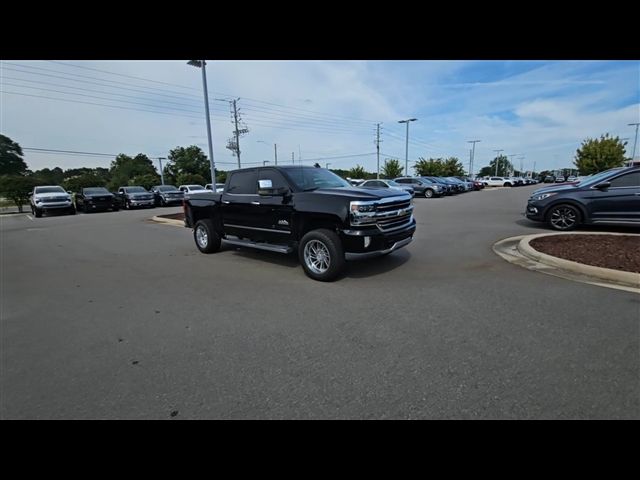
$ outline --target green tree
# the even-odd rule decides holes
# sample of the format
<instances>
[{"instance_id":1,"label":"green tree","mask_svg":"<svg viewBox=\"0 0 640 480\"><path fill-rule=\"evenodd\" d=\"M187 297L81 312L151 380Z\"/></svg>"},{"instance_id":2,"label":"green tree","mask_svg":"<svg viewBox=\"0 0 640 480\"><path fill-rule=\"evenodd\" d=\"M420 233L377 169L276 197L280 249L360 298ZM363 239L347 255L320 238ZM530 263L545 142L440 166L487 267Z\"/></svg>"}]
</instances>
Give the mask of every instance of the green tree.
<instances>
[{"instance_id":1,"label":"green tree","mask_svg":"<svg viewBox=\"0 0 640 480\"><path fill-rule=\"evenodd\" d=\"M95 174L95 173L90 172L84 174L71 177L64 180L62 184L65 189L74 193L79 193L82 188L95 187L104 187L107 183L105 179Z\"/></svg>"},{"instance_id":2,"label":"green tree","mask_svg":"<svg viewBox=\"0 0 640 480\"><path fill-rule=\"evenodd\" d=\"M56 167L53 169L46 168L33 172L32 177L39 183L43 185L61 185L65 177L64 173L60 167Z\"/></svg>"},{"instance_id":3,"label":"green tree","mask_svg":"<svg viewBox=\"0 0 640 480\"><path fill-rule=\"evenodd\" d=\"M129 185L141 186L148 190L152 187L161 183L161 177L157 174L145 174L143 175L138 175L134 177L129 181Z\"/></svg>"},{"instance_id":4,"label":"green tree","mask_svg":"<svg viewBox=\"0 0 640 480\"><path fill-rule=\"evenodd\" d=\"M181 173L177 175L176 182L177 186L181 185L194 184L200 185L204 186L205 184L210 183L206 178L201 175L197 174L185 173Z\"/></svg>"},{"instance_id":5,"label":"green tree","mask_svg":"<svg viewBox=\"0 0 640 480\"><path fill-rule=\"evenodd\" d=\"M427 159L420 157L413 167L417 176L443 176L444 168L444 161L440 158L436 159L432 158Z\"/></svg>"},{"instance_id":6,"label":"green tree","mask_svg":"<svg viewBox=\"0 0 640 480\"><path fill-rule=\"evenodd\" d=\"M18 175L27 173L27 163L22 159L23 153L20 145L12 140L8 137L0 134L0 175Z\"/></svg>"},{"instance_id":7,"label":"green tree","mask_svg":"<svg viewBox=\"0 0 640 480\"><path fill-rule=\"evenodd\" d=\"M381 176L384 178L391 179L402 176L404 168L397 159L389 159L385 160L384 164L381 170Z\"/></svg>"},{"instance_id":8,"label":"green tree","mask_svg":"<svg viewBox=\"0 0 640 480\"><path fill-rule=\"evenodd\" d=\"M358 179L363 179L367 177L367 173L362 166L358 165L355 166L357 167L354 167L349 170L349 175L348 173L349 178Z\"/></svg>"},{"instance_id":9,"label":"green tree","mask_svg":"<svg viewBox=\"0 0 640 480\"><path fill-rule=\"evenodd\" d=\"M508 157L504 155L499 155L501 156L496 157L491 161L489 166L486 166L481 169L478 176L501 176L500 177L508 176L510 172L514 170L513 165L509 162ZM499 162L498 165L497 175L496 174L496 163Z\"/></svg>"},{"instance_id":10,"label":"green tree","mask_svg":"<svg viewBox=\"0 0 640 480\"><path fill-rule=\"evenodd\" d=\"M464 167L457 157L450 157L442 161L443 166L442 173L443 176L464 176L465 172Z\"/></svg>"},{"instance_id":11,"label":"green tree","mask_svg":"<svg viewBox=\"0 0 640 480\"><path fill-rule=\"evenodd\" d=\"M0 178L0 195L13 201L18 208L19 212L23 212L23 205L29 203L29 195L37 184L37 183L33 177L21 175L2 175Z\"/></svg>"},{"instance_id":12,"label":"green tree","mask_svg":"<svg viewBox=\"0 0 640 480\"><path fill-rule=\"evenodd\" d=\"M165 168L165 175L175 179L176 183L181 184L178 180L180 174L191 174L198 175L204 178L206 183L211 183L211 173L209 160L205 153L196 145L185 147L177 147L169 152L167 164Z\"/></svg>"},{"instance_id":13,"label":"green tree","mask_svg":"<svg viewBox=\"0 0 640 480\"><path fill-rule=\"evenodd\" d=\"M612 168L622 166L625 161L625 147L628 142L622 142L618 137L612 138L608 133L597 139L587 139L583 141L581 147L577 149L574 164L578 169L582 175L589 175L603 171Z\"/></svg>"},{"instance_id":14,"label":"green tree","mask_svg":"<svg viewBox=\"0 0 640 480\"><path fill-rule=\"evenodd\" d=\"M139 154L133 157L123 154L119 154L111 164L109 173L111 178L108 183L108 189L115 190L122 186L130 185L130 180L137 176L148 175L157 175L157 172L151 160L145 154Z\"/></svg>"}]
</instances>

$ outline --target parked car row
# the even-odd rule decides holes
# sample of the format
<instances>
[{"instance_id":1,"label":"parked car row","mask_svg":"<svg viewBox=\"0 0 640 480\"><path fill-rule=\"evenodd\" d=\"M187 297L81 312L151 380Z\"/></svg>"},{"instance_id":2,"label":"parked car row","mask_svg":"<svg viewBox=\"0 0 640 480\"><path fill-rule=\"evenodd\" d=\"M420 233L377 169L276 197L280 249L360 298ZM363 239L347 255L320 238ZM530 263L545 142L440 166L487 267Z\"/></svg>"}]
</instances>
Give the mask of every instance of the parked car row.
<instances>
[{"instance_id":1,"label":"parked car row","mask_svg":"<svg viewBox=\"0 0 640 480\"><path fill-rule=\"evenodd\" d=\"M55 211L75 214L77 210L87 213L99 211L141 208L150 208L162 206L181 205L186 195L198 193L214 193L210 190L200 185L182 185L178 187L171 185L157 185L148 190L141 186L124 186L119 188L117 192L111 192L103 187L86 187L75 193L69 192L60 186L36 186L30 196L30 207L33 215L38 218L45 213Z\"/></svg>"}]
</instances>

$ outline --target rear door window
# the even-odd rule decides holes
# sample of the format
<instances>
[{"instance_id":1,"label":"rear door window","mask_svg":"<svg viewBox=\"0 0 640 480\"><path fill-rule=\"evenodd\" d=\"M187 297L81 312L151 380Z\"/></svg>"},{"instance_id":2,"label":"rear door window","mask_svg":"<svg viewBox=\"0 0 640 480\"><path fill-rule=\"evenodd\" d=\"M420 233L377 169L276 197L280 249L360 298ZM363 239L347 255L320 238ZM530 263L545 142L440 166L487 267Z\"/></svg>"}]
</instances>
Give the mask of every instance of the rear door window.
<instances>
[{"instance_id":1,"label":"rear door window","mask_svg":"<svg viewBox=\"0 0 640 480\"><path fill-rule=\"evenodd\" d=\"M633 172L622 175L616 178L611 181L611 188L622 187L640 187L640 171L636 171L638 172Z\"/></svg>"},{"instance_id":2,"label":"rear door window","mask_svg":"<svg viewBox=\"0 0 640 480\"><path fill-rule=\"evenodd\" d=\"M257 170L249 170L247 171L241 171L232 173L229 183L229 187L226 193L233 194L243 194L248 195L253 194L257 194Z\"/></svg>"}]
</instances>

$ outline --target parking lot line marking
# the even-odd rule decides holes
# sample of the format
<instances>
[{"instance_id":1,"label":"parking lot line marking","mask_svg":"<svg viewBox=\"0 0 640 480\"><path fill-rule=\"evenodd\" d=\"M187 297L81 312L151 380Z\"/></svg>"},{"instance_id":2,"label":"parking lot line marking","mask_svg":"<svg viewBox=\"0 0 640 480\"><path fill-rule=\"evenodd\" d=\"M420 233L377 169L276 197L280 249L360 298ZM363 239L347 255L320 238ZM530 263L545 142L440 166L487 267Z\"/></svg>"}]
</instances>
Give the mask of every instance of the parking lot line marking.
<instances>
[{"instance_id":1,"label":"parking lot line marking","mask_svg":"<svg viewBox=\"0 0 640 480\"><path fill-rule=\"evenodd\" d=\"M26 217L30 219L31 221L35 221L34 220L31 216L32 215L26 214Z\"/></svg>"}]
</instances>

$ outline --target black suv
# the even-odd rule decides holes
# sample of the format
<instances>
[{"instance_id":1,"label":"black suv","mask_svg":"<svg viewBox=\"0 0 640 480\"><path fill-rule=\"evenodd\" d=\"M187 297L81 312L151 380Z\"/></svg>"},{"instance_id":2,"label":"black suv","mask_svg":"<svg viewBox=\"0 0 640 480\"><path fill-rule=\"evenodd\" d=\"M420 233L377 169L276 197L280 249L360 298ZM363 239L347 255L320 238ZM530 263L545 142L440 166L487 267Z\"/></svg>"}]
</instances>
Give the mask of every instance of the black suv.
<instances>
[{"instance_id":1,"label":"black suv","mask_svg":"<svg viewBox=\"0 0 640 480\"><path fill-rule=\"evenodd\" d=\"M548 187L534 192L527 204L525 215L531 220L543 222L547 222L552 229L563 231L569 231L581 224L610 224L640 226L640 166L614 168L588 178L575 185L559 185L555 187Z\"/></svg>"}]
</instances>

